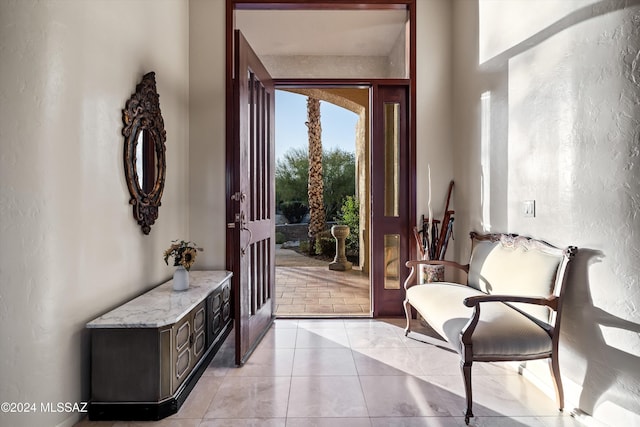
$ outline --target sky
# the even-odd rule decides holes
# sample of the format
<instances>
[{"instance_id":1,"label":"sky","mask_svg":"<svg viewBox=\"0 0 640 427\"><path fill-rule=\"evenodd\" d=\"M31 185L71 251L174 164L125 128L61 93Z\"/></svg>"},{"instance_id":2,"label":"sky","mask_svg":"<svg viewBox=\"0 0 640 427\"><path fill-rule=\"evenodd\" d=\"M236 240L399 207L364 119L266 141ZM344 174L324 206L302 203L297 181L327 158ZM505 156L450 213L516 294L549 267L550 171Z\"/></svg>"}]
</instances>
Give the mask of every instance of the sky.
<instances>
[{"instance_id":1,"label":"sky","mask_svg":"<svg viewBox=\"0 0 640 427\"><path fill-rule=\"evenodd\" d=\"M279 90L276 90L275 107L276 111L275 124L275 131L276 161L292 147L301 148L308 148L308 136L306 124L307 118L306 96ZM347 152L355 152L355 129L358 117L355 113L327 102L321 101L321 112L322 144L324 149L333 149L338 147Z\"/></svg>"}]
</instances>

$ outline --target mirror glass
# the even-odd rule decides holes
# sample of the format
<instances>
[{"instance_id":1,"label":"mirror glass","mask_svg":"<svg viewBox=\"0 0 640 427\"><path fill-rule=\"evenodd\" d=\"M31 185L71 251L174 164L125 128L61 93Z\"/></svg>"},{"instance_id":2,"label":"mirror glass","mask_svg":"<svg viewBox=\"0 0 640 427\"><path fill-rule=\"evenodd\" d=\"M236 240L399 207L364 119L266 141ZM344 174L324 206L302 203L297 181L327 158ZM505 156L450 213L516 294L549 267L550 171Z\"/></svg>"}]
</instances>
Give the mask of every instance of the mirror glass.
<instances>
[{"instance_id":1,"label":"mirror glass","mask_svg":"<svg viewBox=\"0 0 640 427\"><path fill-rule=\"evenodd\" d=\"M154 142L150 132L146 128L138 131L136 139L136 171L138 178L138 184L144 194L149 194L152 192L156 182L156 156L154 146Z\"/></svg>"}]
</instances>

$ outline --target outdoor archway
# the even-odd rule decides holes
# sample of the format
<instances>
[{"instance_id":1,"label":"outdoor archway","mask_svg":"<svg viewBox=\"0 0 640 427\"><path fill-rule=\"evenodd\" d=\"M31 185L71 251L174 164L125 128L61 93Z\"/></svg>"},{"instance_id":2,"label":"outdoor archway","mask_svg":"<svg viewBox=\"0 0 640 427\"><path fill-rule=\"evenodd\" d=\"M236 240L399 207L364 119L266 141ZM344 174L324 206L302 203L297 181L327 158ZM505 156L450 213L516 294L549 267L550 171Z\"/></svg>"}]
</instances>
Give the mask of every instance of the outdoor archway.
<instances>
[{"instance_id":1,"label":"outdoor archway","mask_svg":"<svg viewBox=\"0 0 640 427\"><path fill-rule=\"evenodd\" d=\"M359 236L359 265L364 273L368 273L369 249L366 238L369 228L369 204L370 198L369 189L369 167L368 163L369 153L369 89L361 87L294 88L278 87L278 89L310 97L336 105L352 112L358 115L358 120L356 126L355 153L356 163L356 197L359 202L359 220L360 228L357 232Z\"/></svg>"}]
</instances>

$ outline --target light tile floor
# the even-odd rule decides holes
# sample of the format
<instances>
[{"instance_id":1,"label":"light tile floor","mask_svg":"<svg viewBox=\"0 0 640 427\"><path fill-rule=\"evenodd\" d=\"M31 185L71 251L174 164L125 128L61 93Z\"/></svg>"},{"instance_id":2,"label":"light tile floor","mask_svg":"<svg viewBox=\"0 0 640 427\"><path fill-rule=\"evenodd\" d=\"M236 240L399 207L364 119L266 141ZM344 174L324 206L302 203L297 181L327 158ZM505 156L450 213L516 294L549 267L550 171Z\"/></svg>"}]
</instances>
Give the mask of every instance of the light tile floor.
<instances>
[{"instance_id":1,"label":"light tile floor","mask_svg":"<svg viewBox=\"0 0 640 427\"><path fill-rule=\"evenodd\" d=\"M286 316L341 316L345 315L366 316L370 315L370 295L369 276L356 269L342 272L329 270L327 262L324 266L276 266L276 314L281 317Z\"/></svg>"},{"instance_id":2,"label":"light tile floor","mask_svg":"<svg viewBox=\"0 0 640 427\"><path fill-rule=\"evenodd\" d=\"M403 332L403 322L398 319L385 321L366 319L278 319L245 365L240 368L234 367L234 348L232 336L225 343L177 414L159 422L80 422L76 427L136 427L140 426L177 427L241 427L256 426L279 427L360 427L405 426L462 427L465 423L462 414L465 403L458 355L445 347L417 322L412 328L423 333L412 332L408 339ZM553 401L508 366L484 363L475 365L473 369L475 400L473 426L511 427L516 426L553 427L578 426L577 422L566 413L558 412Z\"/></svg>"}]
</instances>

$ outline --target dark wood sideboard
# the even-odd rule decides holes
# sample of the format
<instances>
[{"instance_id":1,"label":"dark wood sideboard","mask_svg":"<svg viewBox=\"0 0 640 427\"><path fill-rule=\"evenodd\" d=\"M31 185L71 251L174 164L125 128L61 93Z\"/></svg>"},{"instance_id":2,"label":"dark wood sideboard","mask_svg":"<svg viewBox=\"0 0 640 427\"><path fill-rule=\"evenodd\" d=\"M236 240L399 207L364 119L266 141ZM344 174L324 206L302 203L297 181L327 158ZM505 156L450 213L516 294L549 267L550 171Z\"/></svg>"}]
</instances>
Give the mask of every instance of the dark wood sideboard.
<instances>
[{"instance_id":1,"label":"dark wood sideboard","mask_svg":"<svg viewBox=\"0 0 640 427\"><path fill-rule=\"evenodd\" d=\"M91 334L91 399L89 405L89 419L94 420L159 420L177 412L232 329L233 325L231 302L231 273L226 271L191 271L190 276L190 288L185 291L173 291L172 279L86 324Z\"/></svg>"}]
</instances>

